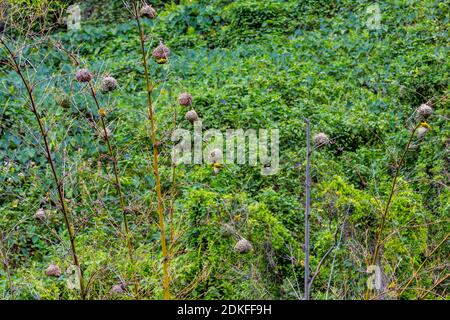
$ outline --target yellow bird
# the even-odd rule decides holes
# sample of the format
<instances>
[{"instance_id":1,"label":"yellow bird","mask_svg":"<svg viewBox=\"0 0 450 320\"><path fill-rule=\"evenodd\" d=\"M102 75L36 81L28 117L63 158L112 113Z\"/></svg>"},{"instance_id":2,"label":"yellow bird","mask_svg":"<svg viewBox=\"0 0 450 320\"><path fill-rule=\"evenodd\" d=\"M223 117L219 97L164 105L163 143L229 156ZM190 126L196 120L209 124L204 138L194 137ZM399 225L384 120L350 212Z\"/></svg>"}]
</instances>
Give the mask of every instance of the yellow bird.
<instances>
[{"instance_id":1,"label":"yellow bird","mask_svg":"<svg viewBox=\"0 0 450 320\"><path fill-rule=\"evenodd\" d=\"M424 128L431 129L431 126L424 120L421 121L419 126Z\"/></svg>"}]
</instances>

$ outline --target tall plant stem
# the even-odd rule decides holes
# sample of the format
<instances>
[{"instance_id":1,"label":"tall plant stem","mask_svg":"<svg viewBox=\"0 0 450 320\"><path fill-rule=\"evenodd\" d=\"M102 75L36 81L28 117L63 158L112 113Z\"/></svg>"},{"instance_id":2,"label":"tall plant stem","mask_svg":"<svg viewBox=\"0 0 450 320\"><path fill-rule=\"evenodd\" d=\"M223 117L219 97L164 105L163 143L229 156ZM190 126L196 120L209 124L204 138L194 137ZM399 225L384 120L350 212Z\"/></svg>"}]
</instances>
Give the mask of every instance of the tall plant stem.
<instances>
[{"instance_id":1,"label":"tall plant stem","mask_svg":"<svg viewBox=\"0 0 450 320\"><path fill-rule=\"evenodd\" d=\"M305 267L304 290L304 300L310 300L310 278L309 255L309 240L310 226L309 222L310 208L310 190L311 186L310 173L310 120L305 118L306 128L306 167L305 190L306 194L305 209L305 241L304 245L305 259Z\"/></svg>"},{"instance_id":2,"label":"tall plant stem","mask_svg":"<svg viewBox=\"0 0 450 320\"><path fill-rule=\"evenodd\" d=\"M130 262L134 267L134 256L133 249L131 241L131 235L129 231L129 226L128 219L126 213L125 207L125 203L119 178L119 172L117 160L110 142L105 122L103 116L100 115L100 106L95 89L90 80L88 84L91 94L94 100L101 120L102 128L110 157L113 164L113 170L115 178L115 187L119 196L123 217L125 235L126 239L126 243L128 250ZM69 57L77 67L80 66L80 61L76 55L65 48L60 44L49 39L50 43ZM135 295L138 295L139 288L137 280L133 275L133 279L135 290Z\"/></svg>"},{"instance_id":3,"label":"tall plant stem","mask_svg":"<svg viewBox=\"0 0 450 320\"><path fill-rule=\"evenodd\" d=\"M176 163L172 161L172 169L171 176L172 174L171 187L171 200L170 204L169 223L169 255L168 262L169 272L170 274L170 269L171 261L173 256L174 244L174 230L173 225L174 209L176 193ZM176 125L176 121L177 115L176 108L174 108L173 119L173 129L175 129Z\"/></svg>"},{"instance_id":4,"label":"tall plant stem","mask_svg":"<svg viewBox=\"0 0 450 320\"><path fill-rule=\"evenodd\" d=\"M81 268L76 249L75 239L76 239L74 231L71 224L65 202L63 185L63 181L58 177L52 157L47 137L47 133L43 125L38 112L32 88L30 84L26 79L16 59L15 55L1 37L0 41L6 49L14 65L14 71L18 74L25 86L31 106L31 109L35 117L38 124L40 133L44 141L45 153L46 158L51 168L52 174L57 188L61 211L64 217L65 224L69 237L72 258L74 264L78 269L81 298L84 300L86 296L84 285L83 272Z\"/></svg>"},{"instance_id":5,"label":"tall plant stem","mask_svg":"<svg viewBox=\"0 0 450 320\"><path fill-rule=\"evenodd\" d=\"M100 113L100 105L97 97L96 92L90 80L88 84L92 96L95 102L98 112L99 112L101 124L109 154L113 165L113 169L115 180L115 186L118 194L123 216L124 228L125 230L126 244L128 248L129 256L132 265L134 265L134 261L133 250L131 242L131 238L129 230L129 225L125 207L125 203L119 178L119 172L117 160L115 154L111 145L106 125L104 118ZM138 287L137 280L133 279L135 290L135 294L138 295Z\"/></svg>"},{"instance_id":6,"label":"tall plant stem","mask_svg":"<svg viewBox=\"0 0 450 320\"><path fill-rule=\"evenodd\" d=\"M145 49L145 36L144 31L141 25L139 15L136 4L134 4L134 13L139 31L142 59L146 84L147 100L151 130L151 136L153 151L153 167L156 183L157 203L157 207L159 218L159 226L161 237L161 242L163 261L163 293L164 299L169 299L171 298L169 287L170 285L168 255L165 233L163 208L161 186L158 161L158 151L156 133L156 122L153 107L152 97L153 87L149 74L147 64L147 57Z\"/></svg>"},{"instance_id":7,"label":"tall plant stem","mask_svg":"<svg viewBox=\"0 0 450 320\"><path fill-rule=\"evenodd\" d=\"M420 123L415 126L410 135L407 143L401 157L399 162L397 164L393 179L391 188L385 208L382 213L382 218L380 226L378 229L375 240L375 245L374 252L371 259L371 265L375 265L378 259L380 251L383 241L380 242L387 218L390 206L391 205L397 182L399 176L400 170L403 164L407 153L409 149L417 129L420 125ZM369 300L370 296L370 289L367 289L364 298Z\"/></svg>"}]
</instances>

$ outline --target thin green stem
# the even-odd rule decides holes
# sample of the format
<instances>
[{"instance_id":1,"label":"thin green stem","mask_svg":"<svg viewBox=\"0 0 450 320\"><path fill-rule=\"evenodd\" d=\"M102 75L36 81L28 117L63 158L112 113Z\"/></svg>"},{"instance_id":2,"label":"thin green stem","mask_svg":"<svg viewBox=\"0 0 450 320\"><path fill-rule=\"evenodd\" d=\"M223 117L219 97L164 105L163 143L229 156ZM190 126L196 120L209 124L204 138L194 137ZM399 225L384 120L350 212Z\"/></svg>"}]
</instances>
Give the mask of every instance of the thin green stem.
<instances>
[{"instance_id":1,"label":"thin green stem","mask_svg":"<svg viewBox=\"0 0 450 320\"><path fill-rule=\"evenodd\" d=\"M417 129L420 125L420 123L415 126L410 135L407 143L401 157L399 162L397 164L396 169L387 202L384 210L383 210L381 223L376 235L374 252L371 259L371 265L375 265L378 259L381 247L383 242L380 242L387 218L389 209L392 201L400 171L405 159L407 153L409 149ZM368 288L365 293L365 299L369 299L370 295L370 291Z\"/></svg>"},{"instance_id":2,"label":"thin green stem","mask_svg":"<svg viewBox=\"0 0 450 320\"><path fill-rule=\"evenodd\" d=\"M165 233L163 205L158 159L159 156L156 133L156 121L154 113L152 98L153 86L149 74L147 64L147 57L145 49L145 34L140 22L139 14L136 3L133 4L134 9L134 13L138 28L140 40L142 59L146 84L147 100L151 130L151 136L153 151L153 167L156 183L157 203L157 207L159 218L159 225L161 236L161 241L163 261L163 291L164 299L169 299L171 298L169 287L170 287L169 270L168 256Z\"/></svg>"},{"instance_id":3,"label":"thin green stem","mask_svg":"<svg viewBox=\"0 0 450 320\"><path fill-rule=\"evenodd\" d=\"M100 105L97 97L96 92L90 80L88 84L92 96L95 102L99 114L103 132L104 133L104 137L113 166L113 170L115 179L115 183L114 184L118 193L123 216L124 226L125 231L126 243L128 249L130 261L134 267L134 257L130 234L129 229L129 225L125 207L125 203L122 190L121 185L119 178L119 172L117 160L115 154L111 145L109 136L104 118L100 113ZM137 296L138 292L138 285L136 279L134 279L135 293Z\"/></svg>"},{"instance_id":4,"label":"thin green stem","mask_svg":"<svg viewBox=\"0 0 450 320\"><path fill-rule=\"evenodd\" d=\"M13 69L18 74L25 86L31 106L32 111L35 116L42 137L44 142L45 151L47 160L50 165L54 180L57 187L58 195L60 203L61 211L63 214L66 228L68 232L69 236L72 258L75 266L77 267L79 275L79 280L81 295L83 301L86 297L84 286L83 272L81 268L76 249L75 238L75 234L71 225L68 212L66 207L64 195L63 183L58 176L51 154L46 132L43 125L38 112L33 93L33 89L23 74L14 54L4 41L4 40L0 38L0 42L4 45L14 65Z\"/></svg>"}]
</instances>

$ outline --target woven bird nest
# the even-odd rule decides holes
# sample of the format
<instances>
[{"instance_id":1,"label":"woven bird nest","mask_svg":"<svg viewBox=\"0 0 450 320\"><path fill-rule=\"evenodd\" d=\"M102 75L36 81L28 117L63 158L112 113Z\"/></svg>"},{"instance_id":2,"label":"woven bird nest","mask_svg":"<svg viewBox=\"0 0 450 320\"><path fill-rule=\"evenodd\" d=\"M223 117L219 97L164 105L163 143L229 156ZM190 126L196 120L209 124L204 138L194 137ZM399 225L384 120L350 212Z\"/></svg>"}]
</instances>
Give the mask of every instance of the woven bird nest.
<instances>
[{"instance_id":1,"label":"woven bird nest","mask_svg":"<svg viewBox=\"0 0 450 320\"><path fill-rule=\"evenodd\" d=\"M241 238L236 244L234 248L238 253L247 253L251 251L252 250L252 246L250 242L247 240L243 238Z\"/></svg>"}]
</instances>

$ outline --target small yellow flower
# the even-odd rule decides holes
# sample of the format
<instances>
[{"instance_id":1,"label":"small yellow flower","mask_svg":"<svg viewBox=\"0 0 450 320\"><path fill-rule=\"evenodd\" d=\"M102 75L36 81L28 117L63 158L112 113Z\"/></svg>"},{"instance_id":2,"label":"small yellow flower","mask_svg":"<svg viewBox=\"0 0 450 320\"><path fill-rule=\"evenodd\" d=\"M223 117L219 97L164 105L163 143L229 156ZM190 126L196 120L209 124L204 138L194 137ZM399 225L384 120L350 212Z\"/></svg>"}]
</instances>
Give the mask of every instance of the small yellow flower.
<instances>
[{"instance_id":1,"label":"small yellow flower","mask_svg":"<svg viewBox=\"0 0 450 320\"><path fill-rule=\"evenodd\" d=\"M237 215L235 216L234 217L235 222L236 221L240 221L241 219L241 215Z\"/></svg>"},{"instance_id":2,"label":"small yellow flower","mask_svg":"<svg viewBox=\"0 0 450 320\"><path fill-rule=\"evenodd\" d=\"M101 108L100 110L99 108L99 113L100 117L105 117L106 115L106 110Z\"/></svg>"}]
</instances>

